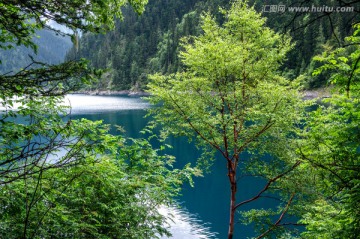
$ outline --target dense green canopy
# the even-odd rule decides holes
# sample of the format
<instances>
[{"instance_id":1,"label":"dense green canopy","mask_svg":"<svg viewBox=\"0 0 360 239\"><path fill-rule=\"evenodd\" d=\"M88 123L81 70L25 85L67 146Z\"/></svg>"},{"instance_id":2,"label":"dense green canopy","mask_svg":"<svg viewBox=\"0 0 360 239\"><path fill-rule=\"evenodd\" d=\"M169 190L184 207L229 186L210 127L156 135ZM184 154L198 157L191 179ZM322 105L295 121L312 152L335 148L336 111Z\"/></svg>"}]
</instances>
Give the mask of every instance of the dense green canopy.
<instances>
[{"instance_id":1,"label":"dense green canopy","mask_svg":"<svg viewBox=\"0 0 360 239\"><path fill-rule=\"evenodd\" d=\"M56 65L50 65L31 58L32 63L18 72L0 75L0 236L6 238L154 238L169 234L166 228L166 218L158 212L159 205L169 205L172 201L172 197L178 194L182 182L190 178L196 172L187 165L184 170L172 169L173 157L160 155L145 139L131 140L108 134L109 126L103 125L101 121L93 122L85 119L73 120L69 115L70 109L62 104L63 98L66 93L80 88L84 84L99 76L101 71L88 68L86 60L71 61ZM0 2L0 48L9 48L19 45L29 46L36 50L36 46L32 40L33 34L37 29L50 28L45 22L52 20L74 31L72 35L75 43L77 30L96 32L106 30L114 26L115 17L122 17L121 7L128 2L137 13L142 13L146 1L99 0L43 1L5 1Z\"/></svg>"}]
</instances>

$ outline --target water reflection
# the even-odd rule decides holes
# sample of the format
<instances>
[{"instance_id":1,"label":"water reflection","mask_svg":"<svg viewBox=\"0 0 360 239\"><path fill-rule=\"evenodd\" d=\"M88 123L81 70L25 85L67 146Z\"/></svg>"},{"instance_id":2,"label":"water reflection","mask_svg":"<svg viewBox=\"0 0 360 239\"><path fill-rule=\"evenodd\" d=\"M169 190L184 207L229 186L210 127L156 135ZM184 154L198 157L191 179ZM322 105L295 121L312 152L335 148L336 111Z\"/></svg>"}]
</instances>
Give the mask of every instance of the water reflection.
<instances>
[{"instance_id":1,"label":"water reflection","mask_svg":"<svg viewBox=\"0 0 360 239\"><path fill-rule=\"evenodd\" d=\"M217 233L212 232L208 224L203 222L196 217L196 215L191 214L183 208L173 207L161 207L159 211L162 214L168 217L169 216L172 218L167 220L170 227L169 230L172 234L171 238L174 239L208 239L215 238ZM161 237L161 239L166 239L169 237Z\"/></svg>"},{"instance_id":2,"label":"water reflection","mask_svg":"<svg viewBox=\"0 0 360 239\"><path fill-rule=\"evenodd\" d=\"M66 96L64 100L64 104L71 107L71 114L93 114L97 113L114 111L125 110L132 110L149 108L149 103L145 101L140 98L129 97L109 96L94 96L79 94L71 94Z\"/></svg>"}]
</instances>

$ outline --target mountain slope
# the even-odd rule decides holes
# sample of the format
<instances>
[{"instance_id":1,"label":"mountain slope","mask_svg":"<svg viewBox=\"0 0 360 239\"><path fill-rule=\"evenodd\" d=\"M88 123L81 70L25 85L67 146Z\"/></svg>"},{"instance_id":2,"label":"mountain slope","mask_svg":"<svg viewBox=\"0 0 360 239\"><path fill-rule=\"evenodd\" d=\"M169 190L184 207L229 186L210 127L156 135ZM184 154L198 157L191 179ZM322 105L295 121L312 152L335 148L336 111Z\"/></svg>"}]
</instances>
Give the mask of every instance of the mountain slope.
<instances>
[{"instance_id":1,"label":"mountain slope","mask_svg":"<svg viewBox=\"0 0 360 239\"><path fill-rule=\"evenodd\" d=\"M72 42L68 37L64 37L57 35L53 32L47 30L37 31L35 38L34 39L35 44L39 46L36 55L32 49L21 46L8 50L0 50L0 60L2 64L0 64L0 73L7 73L9 72L14 73L18 72L22 68L28 66L31 62L31 58L28 56L30 55L37 61L43 62L49 64L57 64L64 61L64 58L67 52L72 46Z\"/></svg>"},{"instance_id":2,"label":"mountain slope","mask_svg":"<svg viewBox=\"0 0 360 239\"><path fill-rule=\"evenodd\" d=\"M84 34L80 40L79 49L72 48L67 56L67 59L78 59L82 57L89 59L94 67L110 69L97 84L92 86L90 90L100 89L105 90L142 90L146 84L148 74L159 72L166 74L175 73L183 68L177 54L180 49L180 38L189 35L197 35L201 33L199 26L200 16L203 12L209 11L222 21L223 17L218 12L219 7L228 8L230 0L215 0L211 1L191 0L178 1L174 0L155 0L149 2L143 15L139 16L129 9L124 9L124 21L118 21L115 30L104 35ZM355 12L343 13L333 13L315 12L311 13L291 12L287 7L299 5L298 1L287 0L280 4L286 7L286 12L262 12L267 19L267 25L275 30L289 32L293 38L295 45L282 69L284 75L292 80L303 74L306 79L306 86L310 88L316 87L325 83L328 78L324 75L314 76L310 73L318 66L312 60L313 56L319 54L323 51L323 45L337 46L345 36L350 35L352 22L359 21L360 14ZM260 12L267 6L276 6L281 5L275 0L251 0L249 5L254 5L256 10ZM330 3L324 0L313 0L309 5L322 6ZM331 4L336 5L338 1L333 0ZM359 5L353 8L358 9Z\"/></svg>"}]
</instances>

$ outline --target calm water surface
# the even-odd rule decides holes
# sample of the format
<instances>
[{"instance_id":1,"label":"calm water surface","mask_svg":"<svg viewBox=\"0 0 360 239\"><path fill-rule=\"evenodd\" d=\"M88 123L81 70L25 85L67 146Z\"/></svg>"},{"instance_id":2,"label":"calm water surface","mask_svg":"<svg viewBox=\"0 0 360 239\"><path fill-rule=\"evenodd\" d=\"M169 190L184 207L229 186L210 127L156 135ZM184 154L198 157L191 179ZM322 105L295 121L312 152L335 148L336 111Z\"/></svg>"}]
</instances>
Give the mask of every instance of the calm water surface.
<instances>
[{"instance_id":1,"label":"calm water surface","mask_svg":"<svg viewBox=\"0 0 360 239\"><path fill-rule=\"evenodd\" d=\"M173 238L180 239L221 238L227 238L229 199L230 195L225 162L220 157L215 162L212 168L212 172L200 178L195 178L195 188L185 184L183 191L182 196L178 198L181 208L165 208L159 209L165 214L171 212L175 217L174 222L170 222ZM149 119L145 118L146 109L150 107L148 103L139 98L126 97L122 96L98 96L76 95L68 95L65 101L66 104L70 104L72 107L71 113L73 118L85 118L93 120L102 120L107 124L123 126L126 131L126 135L130 137L141 137L140 130L144 128ZM176 139L172 138L169 143L174 147L169 153L177 157L177 167L183 165L189 162L195 162L199 154L194 145L187 143L186 139ZM239 182L238 196L239 200L248 198L254 195L263 185L262 181L257 182L251 181L245 178ZM235 239L243 239L253 236L253 230L239 224L236 226ZM270 206L268 202L257 201L257 202L249 206L258 208ZM111 133L115 133L114 129Z\"/></svg>"}]
</instances>

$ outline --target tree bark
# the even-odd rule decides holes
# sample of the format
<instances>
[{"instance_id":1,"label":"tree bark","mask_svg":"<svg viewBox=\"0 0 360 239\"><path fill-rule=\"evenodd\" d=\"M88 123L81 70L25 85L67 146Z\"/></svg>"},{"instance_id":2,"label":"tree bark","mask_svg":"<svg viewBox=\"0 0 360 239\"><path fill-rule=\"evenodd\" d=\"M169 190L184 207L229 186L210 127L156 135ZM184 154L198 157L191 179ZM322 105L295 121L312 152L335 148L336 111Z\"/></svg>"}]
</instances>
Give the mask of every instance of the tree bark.
<instances>
[{"instance_id":1,"label":"tree bark","mask_svg":"<svg viewBox=\"0 0 360 239\"><path fill-rule=\"evenodd\" d=\"M228 170L229 174L228 175L230 183L231 188L230 203L230 217L229 222L228 239L232 239L233 238L234 228L234 220L236 208L236 195L237 187L236 176L236 172L234 169L232 164L229 164L228 166Z\"/></svg>"}]
</instances>

